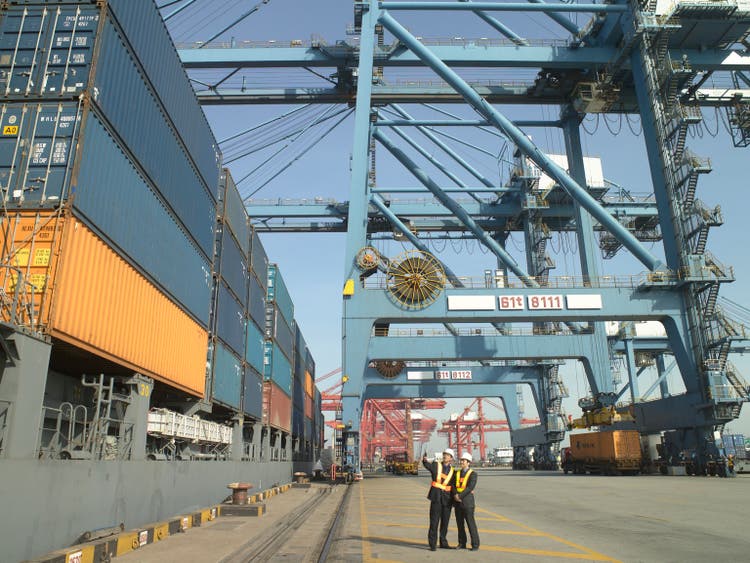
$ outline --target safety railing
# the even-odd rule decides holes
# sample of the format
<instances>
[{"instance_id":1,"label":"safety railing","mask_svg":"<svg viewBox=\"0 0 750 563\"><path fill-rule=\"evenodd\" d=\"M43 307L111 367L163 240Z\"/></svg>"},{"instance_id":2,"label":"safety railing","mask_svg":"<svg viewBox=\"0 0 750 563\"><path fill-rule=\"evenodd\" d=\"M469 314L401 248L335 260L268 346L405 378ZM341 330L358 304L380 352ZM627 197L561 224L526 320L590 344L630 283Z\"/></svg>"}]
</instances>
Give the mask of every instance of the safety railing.
<instances>
[{"instance_id":1,"label":"safety railing","mask_svg":"<svg viewBox=\"0 0 750 563\"><path fill-rule=\"evenodd\" d=\"M0 288L0 319L10 324L27 328L34 331L38 330L38 318L33 297L44 289L27 281L22 270L18 267L2 264L0 268L0 280L2 284Z\"/></svg>"},{"instance_id":2,"label":"safety railing","mask_svg":"<svg viewBox=\"0 0 750 563\"><path fill-rule=\"evenodd\" d=\"M620 288L636 288L650 284L663 284L676 283L680 281L680 277L671 272L645 272L637 274L621 276L609 275L586 278L578 276L564 276L550 277L546 280L536 279L540 284L539 290L558 289ZM497 288L489 285L485 277L458 276L465 289L529 289L526 285L519 281L511 281L501 288ZM365 280L364 289L385 289L387 284L387 278L383 275L373 275Z\"/></svg>"},{"instance_id":3,"label":"safety railing","mask_svg":"<svg viewBox=\"0 0 750 563\"><path fill-rule=\"evenodd\" d=\"M472 328L455 328L453 332L450 332L446 329L395 328L392 326L386 329L376 328L372 330L372 336L379 337L443 337L456 335L459 336L497 336L510 337L527 336L550 335L572 335L570 331L539 328L524 328L508 327L501 332L494 328L486 328L482 327ZM594 330L583 327L581 331L575 334L592 334Z\"/></svg>"}]
</instances>

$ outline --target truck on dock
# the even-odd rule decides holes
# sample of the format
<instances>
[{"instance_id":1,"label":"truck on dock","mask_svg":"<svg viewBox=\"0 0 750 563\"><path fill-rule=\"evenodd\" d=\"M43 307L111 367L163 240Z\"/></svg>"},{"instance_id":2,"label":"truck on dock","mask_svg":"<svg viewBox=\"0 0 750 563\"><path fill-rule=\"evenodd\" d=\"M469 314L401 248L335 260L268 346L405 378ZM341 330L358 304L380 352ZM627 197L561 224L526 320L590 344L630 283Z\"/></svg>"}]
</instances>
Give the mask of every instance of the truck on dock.
<instances>
[{"instance_id":1,"label":"truck on dock","mask_svg":"<svg viewBox=\"0 0 750 563\"><path fill-rule=\"evenodd\" d=\"M575 474L597 473L605 475L636 474L640 472L642 460L639 432L634 430L615 430L609 431L574 434L570 436L570 447L563 450L563 469L565 474L571 472Z\"/></svg>"}]
</instances>

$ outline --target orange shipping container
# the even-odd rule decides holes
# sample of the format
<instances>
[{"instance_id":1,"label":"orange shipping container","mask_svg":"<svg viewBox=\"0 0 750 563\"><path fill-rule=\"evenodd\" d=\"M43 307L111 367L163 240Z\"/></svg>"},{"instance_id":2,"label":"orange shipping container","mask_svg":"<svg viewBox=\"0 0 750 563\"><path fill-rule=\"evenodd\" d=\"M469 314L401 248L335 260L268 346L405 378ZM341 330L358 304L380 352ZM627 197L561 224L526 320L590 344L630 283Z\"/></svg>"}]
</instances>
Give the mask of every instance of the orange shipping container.
<instances>
[{"instance_id":1,"label":"orange shipping container","mask_svg":"<svg viewBox=\"0 0 750 563\"><path fill-rule=\"evenodd\" d=\"M32 263L43 263L45 255L49 256L46 265L35 266L38 270L29 270L30 279L47 280L42 289L33 295L38 312L35 327L52 336L195 395L203 396L208 339L207 333L184 312L81 222L72 217L57 218L54 212L10 214L3 217L1 264L13 263L13 257L30 256ZM11 274L3 286L7 290L13 283Z\"/></svg>"},{"instance_id":2,"label":"orange shipping container","mask_svg":"<svg viewBox=\"0 0 750 563\"><path fill-rule=\"evenodd\" d=\"M610 431L575 434L570 436L571 449L574 459L608 462L614 462L624 460L641 460L640 436L637 430L621 430L619 431Z\"/></svg>"},{"instance_id":3,"label":"orange shipping container","mask_svg":"<svg viewBox=\"0 0 750 563\"><path fill-rule=\"evenodd\" d=\"M285 394L283 390L274 383L270 381L265 381L263 385L263 424L271 426L286 432L290 432L291 428L292 406L290 397Z\"/></svg>"},{"instance_id":4,"label":"orange shipping container","mask_svg":"<svg viewBox=\"0 0 750 563\"><path fill-rule=\"evenodd\" d=\"M312 397L314 393L314 380L311 374L307 371L305 371L305 393L310 397Z\"/></svg>"}]
</instances>

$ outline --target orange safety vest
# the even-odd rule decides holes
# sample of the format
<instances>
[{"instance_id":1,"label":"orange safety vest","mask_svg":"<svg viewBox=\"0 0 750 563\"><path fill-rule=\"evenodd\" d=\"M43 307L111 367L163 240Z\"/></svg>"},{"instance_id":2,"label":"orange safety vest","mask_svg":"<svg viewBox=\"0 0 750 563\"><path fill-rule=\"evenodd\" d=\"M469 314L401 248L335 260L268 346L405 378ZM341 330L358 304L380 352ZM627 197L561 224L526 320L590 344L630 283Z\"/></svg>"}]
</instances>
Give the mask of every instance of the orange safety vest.
<instances>
[{"instance_id":1,"label":"orange safety vest","mask_svg":"<svg viewBox=\"0 0 750 563\"><path fill-rule=\"evenodd\" d=\"M447 475L444 477L442 472L443 470L442 462L438 462L438 469L437 473L436 480L432 482L432 486L447 492L450 492L452 488L450 484L454 471L453 467L451 467Z\"/></svg>"},{"instance_id":2,"label":"orange safety vest","mask_svg":"<svg viewBox=\"0 0 750 563\"><path fill-rule=\"evenodd\" d=\"M465 489L467 485L469 477L473 471L473 469L469 469L463 477L463 480L461 477L460 471L456 472L456 491L461 494Z\"/></svg>"}]
</instances>

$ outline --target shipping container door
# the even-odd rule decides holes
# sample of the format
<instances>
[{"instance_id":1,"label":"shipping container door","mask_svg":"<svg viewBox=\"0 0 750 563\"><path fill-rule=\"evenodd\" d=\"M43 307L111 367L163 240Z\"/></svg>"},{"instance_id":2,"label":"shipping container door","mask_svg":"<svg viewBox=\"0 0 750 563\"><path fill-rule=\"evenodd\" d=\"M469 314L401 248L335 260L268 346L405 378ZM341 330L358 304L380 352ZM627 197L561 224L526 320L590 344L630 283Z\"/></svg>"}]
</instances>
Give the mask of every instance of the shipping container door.
<instances>
[{"instance_id":1,"label":"shipping container door","mask_svg":"<svg viewBox=\"0 0 750 563\"><path fill-rule=\"evenodd\" d=\"M7 204L54 201L65 199L68 194L67 180L70 176L82 114L81 104L77 102L24 104L3 104L0 119L2 134L0 138L0 184L4 191L3 198Z\"/></svg>"}]
</instances>

